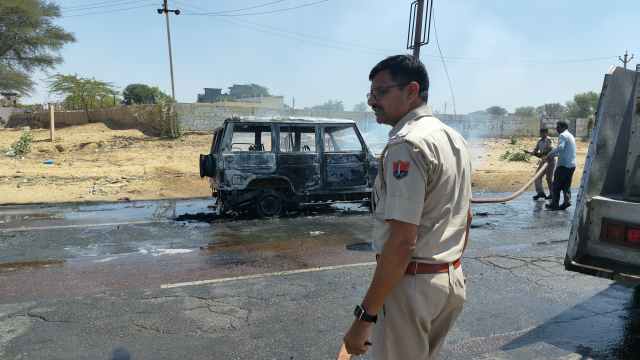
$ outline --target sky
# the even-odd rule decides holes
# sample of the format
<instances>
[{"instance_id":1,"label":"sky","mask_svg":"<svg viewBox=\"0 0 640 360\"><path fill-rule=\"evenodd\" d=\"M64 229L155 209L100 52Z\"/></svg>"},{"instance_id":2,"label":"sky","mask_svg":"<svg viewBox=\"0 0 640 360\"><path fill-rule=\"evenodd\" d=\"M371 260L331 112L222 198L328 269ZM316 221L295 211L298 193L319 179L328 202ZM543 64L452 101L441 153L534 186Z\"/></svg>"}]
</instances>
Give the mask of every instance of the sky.
<instances>
[{"instance_id":1,"label":"sky","mask_svg":"<svg viewBox=\"0 0 640 360\"><path fill-rule=\"evenodd\" d=\"M406 47L411 0L169 0L169 8L182 10L180 15L170 15L176 97L179 102L194 102L205 87L226 89L233 84L256 83L267 87L272 94L283 96L290 106L295 98L296 108L321 104L329 100L342 100L347 110L365 100L370 84L367 76L371 68L386 56L409 52ZM467 113L498 105L513 111L520 106L536 106L550 102L567 102L576 93L601 90L603 76L627 49L640 60L640 44L635 36L640 10L636 0L613 0L606 2L591 0L434 0L430 42L421 49L421 58L429 72L431 82L429 102L436 111L454 113ZM34 74L38 86L26 103L43 102L58 99L47 91L47 77L55 73L76 74L112 83L120 90L133 82L158 86L167 93L171 92L165 18L156 12L162 1L136 0L56 0L64 16L55 22L76 36L77 42L65 46L61 53L65 62L47 73Z\"/></svg>"}]
</instances>

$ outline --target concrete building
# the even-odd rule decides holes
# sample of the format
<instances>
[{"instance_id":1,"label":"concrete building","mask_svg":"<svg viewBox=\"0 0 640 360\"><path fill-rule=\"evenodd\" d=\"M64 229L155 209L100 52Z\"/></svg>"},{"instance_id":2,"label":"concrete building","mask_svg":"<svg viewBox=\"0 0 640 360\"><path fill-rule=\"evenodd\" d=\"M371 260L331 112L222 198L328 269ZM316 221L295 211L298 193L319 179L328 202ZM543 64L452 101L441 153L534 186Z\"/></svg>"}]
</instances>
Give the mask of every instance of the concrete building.
<instances>
[{"instance_id":1,"label":"concrete building","mask_svg":"<svg viewBox=\"0 0 640 360\"><path fill-rule=\"evenodd\" d=\"M222 98L222 89L216 88L204 88L204 94L198 94L197 97L197 102L200 103L212 103L220 101Z\"/></svg>"},{"instance_id":2,"label":"concrete building","mask_svg":"<svg viewBox=\"0 0 640 360\"><path fill-rule=\"evenodd\" d=\"M0 92L0 107L16 107L17 105L18 94L14 92Z\"/></svg>"}]
</instances>

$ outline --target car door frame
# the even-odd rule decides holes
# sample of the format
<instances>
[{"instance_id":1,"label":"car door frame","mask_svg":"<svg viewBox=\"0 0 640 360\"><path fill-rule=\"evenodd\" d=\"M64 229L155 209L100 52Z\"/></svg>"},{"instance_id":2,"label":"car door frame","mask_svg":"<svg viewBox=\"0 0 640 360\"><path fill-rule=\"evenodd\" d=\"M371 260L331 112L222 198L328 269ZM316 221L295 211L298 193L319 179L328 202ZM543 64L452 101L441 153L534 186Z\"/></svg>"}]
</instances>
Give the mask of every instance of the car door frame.
<instances>
[{"instance_id":1,"label":"car door frame","mask_svg":"<svg viewBox=\"0 0 640 360\"><path fill-rule=\"evenodd\" d=\"M320 151L318 140L320 128L317 124L301 123L279 123L275 125L277 174L288 178L296 194L308 194L318 189L322 186L322 167ZM300 151L283 152L281 148L281 128L314 128L315 151L306 152Z\"/></svg>"},{"instance_id":2,"label":"car door frame","mask_svg":"<svg viewBox=\"0 0 640 360\"><path fill-rule=\"evenodd\" d=\"M347 123L343 124L338 123L336 124L325 124L321 126L320 137L319 141L322 153L322 182L324 191L338 191L343 192L356 191L360 191L367 188L369 184L369 151L355 123L351 124ZM360 145L361 151L326 151L325 144L325 137L326 129L333 127L344 127L353 129Z\"/></svg>"}]
</instances>

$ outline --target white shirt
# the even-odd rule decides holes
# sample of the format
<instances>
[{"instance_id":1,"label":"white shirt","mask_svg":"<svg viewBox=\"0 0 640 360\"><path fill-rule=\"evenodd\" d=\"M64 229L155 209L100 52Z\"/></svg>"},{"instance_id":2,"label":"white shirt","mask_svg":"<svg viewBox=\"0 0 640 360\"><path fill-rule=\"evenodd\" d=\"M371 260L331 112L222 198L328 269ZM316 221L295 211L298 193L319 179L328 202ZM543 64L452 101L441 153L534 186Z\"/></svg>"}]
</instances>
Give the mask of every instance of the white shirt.
<instances>
[{"instance_id":1,"label":"white shirt","mask_svg":"<svg viewBox=\"0 0 640 360\"><path fill-rule=\"evenodd\" d=\"M549 153L549 156L558 156L558 161L557 165L560 166L570 168L576 168L576 145L574 136L567 130L565 130L559 135L559 139L558 146L554 150Z\"/></svg>"}]
</instances>

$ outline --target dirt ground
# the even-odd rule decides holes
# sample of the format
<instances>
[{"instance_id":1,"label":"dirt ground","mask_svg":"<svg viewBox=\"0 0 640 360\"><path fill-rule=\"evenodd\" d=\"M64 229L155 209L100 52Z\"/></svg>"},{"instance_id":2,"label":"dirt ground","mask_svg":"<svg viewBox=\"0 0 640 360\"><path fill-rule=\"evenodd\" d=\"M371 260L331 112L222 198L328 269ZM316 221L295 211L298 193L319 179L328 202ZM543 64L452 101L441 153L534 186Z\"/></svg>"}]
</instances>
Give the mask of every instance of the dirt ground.
<instances>
[{"instance_id":1,"label":"dirt ground","mask_svg":"<svg viewBox=\"0 0 640 360\"><path fill-rule=\"evenodd\" d=\"M537 169L538 159L534 157L530 158L529 162L518 162L502 160L501 156L507 151L515 152L522 150L532 151L535 147L538 138L516 138L516 144L512 145L510 139L488 139L477 141L471 141L474 158L473 168L474 172L472 180L474 191L492 191L505 192L519 189L528 182ZM572 184L573 187L578 187L581 179L589 143L580 139L576 139L576 153L577 165ZM553 145L557 146L557 138L553 138ZM543 184L547 190L546 180ZM529 190L534 191L533 184Z\"/></svg>"},{"instance_id":2,"label":"dirt ground","mask_svg":"<svg viewBox=\"0 0 640 360\"><path fill-rule=\"evenodd\" d=\"M170 198L205 197L210 195L208 181L199 177L198 155L209 151L211 134L188 134L177 140L160 139L146 136L137 130L112 130L101 124L89 124L81 126L57 129L55 143L50 143L48 130L32 130L33 137L32 150L24 158L4 155L21 134L20 129L0 129L0 204L53 202L118 201ZM475 157L473 182L475 191L511 191L522 186L535 171L536 163L534 158L528 163L499 160L506 150L533 149L536 138L520 138L514 146L508 139L490 139L472 142ZM578 142L579 165L574 178L574 185L578 185L588 144L584 142Z\"/></svg>"},{"instance_id":3,"label":"dirt ground","mask_svg":"<svg viewBox=\"0 0 640 360\"><path fill-rule=\"evenodd\" d=\"M209 196L210 192L207 180L199 177L198 155L209 151L211 135L188 134L177 140L170 140L148 137L137 130L111 130L100 123L57 129L55 143L50 143L48 130L32 130L34 140L31 152L22 159L5 156L7 149L20 137L21 131L16 129L0 129L0 203L68 202L83 201L108 201ZM54 160L52 165L45 164L45 160Z\"/></svg>"}]
</instances>

